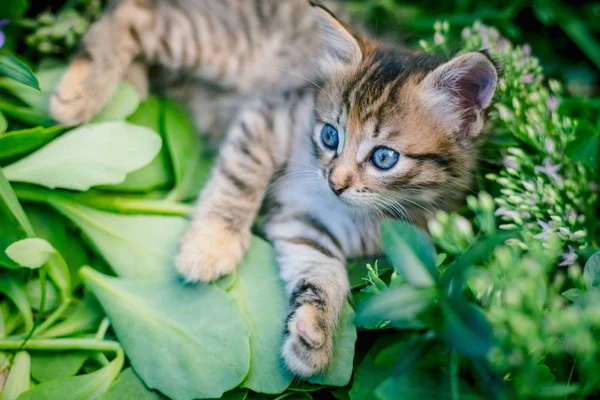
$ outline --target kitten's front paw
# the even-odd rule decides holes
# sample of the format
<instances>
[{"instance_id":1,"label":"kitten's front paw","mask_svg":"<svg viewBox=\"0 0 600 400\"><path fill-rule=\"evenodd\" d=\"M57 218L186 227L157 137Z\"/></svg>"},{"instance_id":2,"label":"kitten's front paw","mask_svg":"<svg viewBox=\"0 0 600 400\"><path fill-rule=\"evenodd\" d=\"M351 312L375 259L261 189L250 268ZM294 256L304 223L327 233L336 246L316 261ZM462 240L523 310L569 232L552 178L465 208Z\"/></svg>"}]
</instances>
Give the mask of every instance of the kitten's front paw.
<instances>
[{"instance_id":1,"label":"kitten's front paw","mask_svg":"<svg viewBox=\"0 0 600 400\"><path fill-rule=\"evenodd\" d=\"M175 261L179 273L189 282L211 282L233 271L242 259L250 241L250 234L241 234L230 230L226 223L216 218L200 221L188 228L180 240L178 252Z\"/></svg>"},{"instance_id":2,"label":"kitten's front paw","mask_svg":"<svg viewBox=\"0 0 600 400\"><path fill-rule=\"evenodd\" d=\"M50 113L54 120L64 126L72 126L87 122L102 109L112 93L114 86L106 77L95 76L93 62L86 58L79 58L72 61L68 68L55 89L50 99Z\"/></svg>"},{"instance_id":3,"label":"kitten's front paw","mask_svg":"<svg viewBox=\"0 0 600 400\"><path fill-rule=\"evenodd\" d=\"M299 377L309 377L322 371L327 365L332 357L334 326L333 321L329 321L327 316L323 310L311 304L304 304L298 308L288 320L287 328L287 332L282 351L283 358L289 370Z\"/></svg>"}]
</instances>

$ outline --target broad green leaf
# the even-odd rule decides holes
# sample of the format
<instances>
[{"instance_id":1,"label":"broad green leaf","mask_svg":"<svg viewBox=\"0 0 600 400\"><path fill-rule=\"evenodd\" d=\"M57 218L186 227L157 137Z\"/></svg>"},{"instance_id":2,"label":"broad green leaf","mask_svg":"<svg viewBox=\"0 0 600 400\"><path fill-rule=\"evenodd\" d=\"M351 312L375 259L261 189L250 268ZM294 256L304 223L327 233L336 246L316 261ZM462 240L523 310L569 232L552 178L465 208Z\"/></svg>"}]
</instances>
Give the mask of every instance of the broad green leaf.
<instances>
[{"instance_id":1,"label":"broad green leaf","mask_svg":"<svg viewBox=\"0 0 600 400\"><path fill-rule=\"evenodd\" d=\"M374 361L375 365L391 367L389 366L394 366L394 374L403 373L414 367L418 362L430 348L436 336L431 330L414 337L398 341L377 354Z\"/></svg>"},{"instance_id":2,"label":"broad green leaf","mask_svg":"<svg viewBox=\"0 0 600 400\"><path fill-rule=\"evenodd\" d=\"M229 295L236 301L238 309L250 332L250 350L252 355L248 375L240 386L262 393L279 394L287 388L294 377L283 369L280 360L280 355L286 310L286 298L282 283L278 278L278 267L271 247L261 239L254 237L249 250L237 271L237 278L234 285L228 290Z\"/></svg>"},{"instance_id":3,"label":"broad green leaf","mask_svg":"<svg viewBox=\"0 0 600 400\"><path fill-rule=\"evenodd\" d=\"M17 308L23 319L26 331L31 331L33 324L32 307L24 287L22 283L5 273L0 276L0 292L10 299Z\"/></svg>"},{"instance_id":4,"label":"broad green leaf","mask_svg":"<svg viewBox=\"0 0 600 400\"><path fill-rule=\"evenodd\" d=\"M158 97L152 97L140 105L136 112L127 119L132 123L148 128L160 134L163 141L163 145L160 151L152 161L146 166L127 175L125 181L117 185L110 186L109 190L128 191L148 191L168 186L173 182L168 152L161 122L163 118L163 103Z\"/></svg>"},{"instance_id":5,"label":"broad green leaf","mask_svg":"<svg viewBox=\"0 0 600 400\"><path fill-rule=\"evenodd\" d=\"M367 353L356 369L353 379L352 387L348 394L351 400L357 400L370 399L374 397L374 392L378 385L387 379L391 375L392 369L388 366L384 366L375 364L375 359L378 353L393 343L400 340L397 334L382 334Z\"/></svg>"},{"instance_id":6,"label":"broad green leaf","mask_svg":"<svg viewBox=\"0 0 600 400\"><path fill-rule=\"evenodd\" d=\"M240 389L238 388L231 391L224 393L222 397L221 396L221 400L244 400L248 397L249 393L247 389Z\"/></svg>"},{"instance_id":7,"label":"broad green leaf","mask_svg":"<svg viewBox=\"0 0 600 400\"><path fill-rule=\"evenodd\" d=\"M140 379L131 367L129 367L122 372L114 383L107 392L100 397L100 400L124 400L128 399L143 400L159 400L160 396L148 389Z\"/></svg>"},{"instance_id":8,"label":"broad green leaf","mask_svg":"<svg viewBox=\"0 0 600 400\"><path fill-rule=\"evenodd\" d=\"M157 154L161 146L161 138L149 129L123 122L106 122L102 123L86 125L66 133L30 155L5 168L5 175L9 180L39 184L53 189L58 187L85 191L93 186L118 183L122 182L128 173L147 165Z\"/></svg>"},{"instance_id":9,"label":"broad green leaf","mask_svg":"<svg viewBox=\"0 0 600 400\"><path fill-rule=\"evenodd\" d=\"M590 168L597 169L600 162L600 132L597 132L595 127L594 127L587 121L583 121L576 129L575 134L576 138L568 144L565 150L565 154L574 161L578 161Z\"/></svg>"},{"instance_id":10,"label":"broad green leaf","mask_svg":"<svg viewBox=\"0 0 600 400\"><path fill-rule=\"evenodd\" d=\"M23 351L16 353L13 363L3 388L0 396L0 400L16 400L21 394L29 389L30 381L30 370L31 362L29 354Z\"/></svg>"},{"instance_id":11,"label":"broad green leaf","mask_svg":"<svg viewBox=\"0 0 600 400\"><path fill-rule=\"evenodd\" d=\"M117 354L116 358L107 365L101 369L91 373L44 382L36 386L19 397L19 400L93 400L99 398L109 387L118 375L124 363L124 355L121 349Z\"/></svg>"},{"instance_id":12,"label":"broad green leaf","mask_svg":"<svg viewBox=\"0 0 600 400\"><path fill-rule=\"evenodd\" d=\"M435 248L429 239L417 228L410 224L398 221L387 221L383 223L381 228L383 244L386 256L390 262L398 271L404 275L408 282L416 286L427 287L434 285L438 275L435 257Z\"/></svg>"},{"instance_id":13,"label":"broad green leaf","mask_svg":"<svg viewBox=\"0 0 600 400\"><path fill-rule=\"evenodd\" d=\"M33 128L8 132L1 136L0 137L0 160L10 160L24 155L45 145L64 131L63 127L52 127L50 128L38 127Z\"/></svg>"},{"instance_id":14,"label":"broad green leaf","mask_svg":"<svg viewBox=\"0 0 600 400\"><path fill-rule=\"evenodd\" d=\"M393 326L401 327L407 324L407 327L412 327L420 314L430 308L435 302L438 296L437 291L432 288L424 288L420 289L406 285L398 288L389 289L361 304L357 311L357 315L356 322L358 326L368 329L375 329L390 320Z\"/></svg>"},{"instance_id":15,"label":"broad green leaf","mask_svg":"<svg viewBox=\"0 0 600 400\"><path fill-rule=\"evenodd\" d=\"M93 123L111 121L122 121L134 113L140 104L140 97L136 89L131 84L124 82L120 82L117 90L103 110L94 117L91 122Z\"/></svg>"},{"instance_id":16,"label":"broad green leaf","mask_svg":"<svg viewBox=\"0 0 600 400\"><path fill-rule=\"evenodd\" d=\"M352 375L355 346L357 335L356 327L354 323L355 312L347 301L344 305L334 340L333 358L324 372L318 375L311 377L308 382L314 384L332 386L344 386L348 384Z\"/></svg>"},{"instance_id":17,"label":"broad green leaf","mask_svg":"<svg viewBox=\"0 0 600 400\"><path fill-rule=\"evenodd\" d=\"M55 125L55 122L44 112L42 112L30 107L18 105L11 99L4 96L0 96L0 111L9 117L23 123L34 126L38 126L49 127Z\"/></svg>"},{"instance_id":18,"label":"broad green leaf","mask_svg":"<svg viewBox=\"0 0 600 400\"><path fill-rule=\"evenodd\" d=\"M59 211L77 225L90 240L119 276L130 278L148 279L169 277L173 275L172 261L178 238L188 224L184 218L155 215L121 215L100 211L70 202L51 200L51 204Z\"/></svg>"},{"instance_id":19,"label":"broad green leaf","mask_svg":"<svg viewBox=\"0 0 600 400\"><path fill-rule=\"evenodd\" d=\"M0 112L0 135L5 133L7 131L8 127L8 122L6 119L6 118L2 112Z\"/></svg>"},{"instance_id":20,"label":"broad green leaf","mask_svg":"<svg viewBox=\"0 0 600 400\"><path fill-rule=\"evenodd\" d=\"M29 67L18 60L14 57L5 53L0 53L0 75L8 77L16 81L38 90L40 89L38 80L37 79Z\"/></svg>"},{"instance_id":21,"label":"broad green leaf","mask_svg":"<svg viewBox=\"0 0 600 400\"><path fill-rule=\"evenodd\" d=\"M248 373L250 360L249 345L250 333L239 315L234 301L221 290L213 285L185 286L173 279L159 281L133 281L107 277L85 266L81 271L83 279L97 297L105 310L118 337L127 353L133 367L149 388L156 389L173 399L216 398L240 384Z\"/></svg>"},{"instance_id":22,"label":"broad green leaf","mask_svg":"<svg viewBox=\"0 0 600 400\"><path fill-rule=\"evenodd\" d=\"M188 114L175 104L170 102L166 102L164 113L164 131L172 164L175 184L175 187L168 197L172 200L184 200L195 197L198 194L199 190L208 177L211 167L210 163L203 159L203 152L198 134Z\"/></svg>"},{"instance_id":23,"label":"broad green leaf","mask_svg":"<svg viewBox=\"0 0 600 400\"><path fill-rule=\"evenodd\" d=\"M30 303L35 311L39 311L40 309L42 294L42 287L40 279L31 279L27 281L25 288ZM54 285L49 281L45 279L45 293L44 312L52 311L58 307L60 303L60 296L58 291Z\"/></svg>"},{"instance_id":24,"label":"broad green leaf","mask_svg":"<svg viewBox=\"0 0 600 400\"><path fill-rule=\"evenodd\" d=\"M41 267L49 260L50 256L56 252L53 246L44 239L36 238L28 238L16 242L10 245L5 251L8 257L20 265L27 268L36 269Z\"/></svg>"},{"instance_id":25,"label":"broad green leaf","mask_svg":"<svg viewBox=\"0 0 600 400\"><path fill-rule=\"evenodd\" d=\"M447 299L439 303L441 314L440 318L435 321L439 335L454 349L461 354L476 357L484 357L488 354L494 343L492 329L482 310L473 304L459 298L454 299Z\"/></svg>"},{"instance_id":26,"label":"broad green leaf","mask_svg":"<svg viewBox=\"0 0 600 400\"><path fill-rule=\"evenodd\" d=\"M8 92L22 101L29 106L43 113L48 114L50 97L56 85L61 77L64 73L66 68L65 66L61 66L36 72L40 89L38 90L11 79L4 77L0 78L0 88Z\"/></svg>"},{"instance_id":27,"label":"broad green leaf","mask_svg":"<svg viewBox=\"0 0 600 400\"><path fill-rule=\"evenodd\" d=\"M68 351L64 352L37 352L32 354L31 359L31 376L39 382L50 381L76 375L83 365L86 360L90 357L90 353L83 351Z\"/></svg>"},{"instance_id":28,"label":"broad green leaf","mask_svg":"<svg viewBox=\"0 0 600 400\"><path fill-rule=\"evenodd\" d=\"M92 294L86 293L82 301L76 307L72 313L64 320L56 324L40 335L42 337L56 337L69 336L88 332L95 331L98 327L105 315L100 305Z\"/></svg>"},{"instance_id":29,"label":"broad green leaf","mask_svg":"<svg viewBox=\"0 0 600 400\"><path fill-rule=\"evenodd\" d=\"M591 288L600 286L600 252L597 252L591 256L586 263L584 269L584 278L587 288Z\"/></svg>"}]
</instances>

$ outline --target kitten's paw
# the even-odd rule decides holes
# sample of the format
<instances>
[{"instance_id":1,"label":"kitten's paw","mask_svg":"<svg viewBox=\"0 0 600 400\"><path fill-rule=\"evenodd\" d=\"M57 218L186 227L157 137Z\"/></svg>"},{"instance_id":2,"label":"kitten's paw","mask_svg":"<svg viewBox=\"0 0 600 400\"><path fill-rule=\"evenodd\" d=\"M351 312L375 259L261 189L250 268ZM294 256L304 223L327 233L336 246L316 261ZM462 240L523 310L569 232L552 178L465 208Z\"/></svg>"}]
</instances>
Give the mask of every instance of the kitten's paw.
<instances>
[{"instance_id":1,"label":"kitten's paw","mask_svg":"<svg viewBox=\"0 0 600 400\"><path fill-rule=\"evenodd\" d=\"M287 366L291 372L300 377L309 377L323 370L329 362L332 356L334 323L328 320L323 310L311 304L304 304L298 308L288 320L287 329L288 332L285 339L282 351L282 355Z\"/></svg>"},{"instance_id":2,"label":"kitten's paw","mask_svg":"<svg viewBox=\"0 0 600 400\"><path fill-rule=\"evenodd\" d=\"M93 118L104 106L109 99L116 85L109 78L97 76L92 61L86 58L77 58L72 61L65 73L59 82L51 96L49 106L51 115L55 121L64 126L72 126L87 122Z\"/></svg>"},{"instance_id":3,"label":"kitten's paw","mask_svg":"<svg viewBox=\"0 0 600 400\"><path fill-rule=\"evenodd\" d=\"M250 236L231 231L226 223L218 219L211 219L207 219L192 226L186 231L180 240L178 252L175 261L179 273L189 282L211 282L233 271L241 260L249 244Z\"/></svg>"}]
</instances>

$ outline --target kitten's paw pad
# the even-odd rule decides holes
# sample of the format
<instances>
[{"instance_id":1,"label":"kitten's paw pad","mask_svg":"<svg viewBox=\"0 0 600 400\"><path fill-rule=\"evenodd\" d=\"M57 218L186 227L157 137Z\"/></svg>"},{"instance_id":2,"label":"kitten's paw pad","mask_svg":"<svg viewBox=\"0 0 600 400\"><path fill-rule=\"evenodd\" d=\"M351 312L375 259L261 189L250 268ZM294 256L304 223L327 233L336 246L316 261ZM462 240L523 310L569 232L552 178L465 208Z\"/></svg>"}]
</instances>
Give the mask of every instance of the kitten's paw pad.
<instances>
[{"instance_id":1,"label":"kitten's paw pad","mask_svg":"<svg viewBox=\"0 0 600 400\"><path fill-rule=\"evenodd\" d=\"M333 330L325 315L322 310L311 304L306 304L299 307L288 320L287 329L288 333L283 346L282 354L287 367L296 375L302 377L309 377L323 370L327 365L331 358L332 352Z\"/></svg>"},{"instance_id":2,"label":"kitten's paw pad","mask_svg":"<svg viewBox=\"0 0 600 400\"><path fill-rule=\"evenodd\" d=\"M94 76L92 61L85 58L80 58L72 61L67 70L59 82L51 96L49 105L51 117L63 126L74 126L91 120L93 116L99 112L104 105L112 89L111 85L106 81L102 88L96 83L100 80Z\"/></svg>"},{"instance_id":3,"label":"kitten's paw pad","mask_svg":"<svg viewBox=\"0 0 600 400\"><path fill-rule=\"evenodd\" d=\"M211 282L227 274L232 273L243 257L248 245L249 237L231 231L226 224L217 219L200 222L186 231L180 240L178 252L175 261L179 273L189 282Z\"/></svg>"}]
</instances>

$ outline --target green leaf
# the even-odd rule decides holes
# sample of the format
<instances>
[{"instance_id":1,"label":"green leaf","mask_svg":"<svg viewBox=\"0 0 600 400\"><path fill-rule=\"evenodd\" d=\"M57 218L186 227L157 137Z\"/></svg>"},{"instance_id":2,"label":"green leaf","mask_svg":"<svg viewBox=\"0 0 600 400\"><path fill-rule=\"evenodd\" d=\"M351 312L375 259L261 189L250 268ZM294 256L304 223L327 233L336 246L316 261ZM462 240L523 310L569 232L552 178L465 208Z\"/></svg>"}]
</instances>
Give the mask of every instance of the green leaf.
<instances>
[{"instance_id":1,"label":"green leaf","mask_svg":"<svg viewBox=\"0 0 600 400\"><path fill-rule=\"evenodd\" d=\"M133 367L148 387L158 390L171 398L180 399L189 399L205 397L218 398L226 391L233 389L243 381L249 369L249 332L238 313L234 301L218 288L210 285L184 286L173 279L159 282L151 281L131 281L107 277L86 266L80 271L85 282L97 297L105 310L119 339L126 351Z\"/></svg>"},{"instance_id":2,"label":"green leaf","mask_svg":"<svg viewBox=\"0 0 600 400\"><path fill-rule=\"evenodd\" d=\"M436 318L436 322L439 334L451 347L461 354L468 356L479 357L485 357L491 349L494 343L492 329L487 319L479 307L473 304L459 298L447 299L440 302L441 318Z\"/></svg>"},{"instance_id":3,"label":"green leaf","mask_svg":"<svg viewBox=\"0 0 600 400\"><path fill-rule=\"evenodd\" d=\"M346 302L342 311L340 319L334 340L333 356L332 360L324 372L318 375L311 377L308 382L314 384L332 386L344 386L348 384L352 375L355 346L357 335L356 327L354 323L355 313L350 304Z\"/></svg>"},{"instance_id":4,"label":"green leaf","mask_svg":"<svg viewBox=\"0 0 600 400\"><path fill-rule=\"evenodd\" d=\"M581 162L589 168L597 169L600 162L600 132L597 132L595 127L587 121L582 121L577 127L575 131L575 139L567 145L565 152L568 157L575 161Z\"/></svg>"},{"instance_id":5,"label":"green leaf","mask_svg":"<svg viewBox=\"0 0 600 400\"><path fill-rule=\"evenodd\" d=\"M170 102L166 102L164 114L164 133L166 137L174 174L175 186L173 190L169 195L169 200L185 200L195 197L198 193L202 185L208 178L212 163L207 162L201 158L203 152L198 134L188 114L175 104Z\"/></svg>"},{"instance_id":6,"label":"green leaf","mask_svg":"<svg viewBox=\"0 0 600 400\"><path fill-rule=\"evenodd\" d=\"M78 273L80 268L85 265L89 265L91 261L89 253L79 236L70 235L67 237L66 248L64 258L68 266L72 287L74 291L83 283Z\"/></svg>"},{"instance_id":7,"label":"green leaf","mask_svg":"<svg viewBox=\"0 0 600 400\"><path fill-rule=\"evenodd\" d=\"M0 265L6 267L17 270L20 266L10 259L6 254L4 250L10 245L15 242L22 239L35 236L33 229L14 192L11 186L4 176L2 168L0 168L0 226L3 226L0 230Z\"/></svg>"},{"instance_id":8,"label":"green leaf","mask_svg":"<svg viewBox=\"0 0 600 400\"><path fill-rule=\"evenodd\" d=\"M387 321L391 321L394 326L401 327L406 326L411 328L419 315L431 307L436 301L438 296L437 291L431 288L424 288L420 289L405 285L398 288L391 288L373 297L360 305L357 311L357 315L356 322L358 326L368 329L374 329L380 326Z\"/></svg>"},{"instance_id":9,"label":"green leaf","mask_svg":"<svg viewBox=\"0 0 600 400\"><path fill-rule=\"evenodd\" d=\"M577 300L582 296L582 292L580 289L572 288L562 293L562 296L573 302Z\"/></svg>"},{"instance_id":10,"label":"green leaf","mask_svg":"<svg viewBox=\"0 0 600 400\"><path fill-rule=\"evenodd\" d=\"M600 252L597 252L591 256L586 263L584 269L584 278L586 285L588 289L593 288L600 286Z\"/></svg>"},{"instance_id":11,"label":"green leaf","mask_svg":"<svg viewBox=\"0 0 600 400\"><path fill-rule=\"evenodd\" d=\"M131 278L150 279L157 279L173 276L174 272L172 261L178 238L189 224L184 218L155 215L122 215L100 211L74 203L64 201L50 200L51 205L77 225L90 240L119 276Z\"/></svg>"},{"instance_id":12,"label":"green leaf","mask_svg":"<svg viewBox=\"0 0 600 400\"><path fill-rule=\"evenodd\" d=\"M99 400L124 400L128 399L143 400L158 400L161 398L157 394L149 390L139 378L132 368L126 368L119 376L115 382L105 394L101 396Z\"/></svg>"},{"instance_id":13,"label":"green leaf","mask_svg":"<svg viewBox=\"0 0 600 400\"><path fill-rule=\"evenodd\" d=\"M146 166L127 175L125 181L117 185L110 186L108 190L127 191L148 191L169 186L173 180L168 152L161 122L162 122L164 107L162 101L156 97L152 97L140 105L136 112L128 118L131 123L151 129L155 132L160 133L163 140L163 145L160 151L152 161Z\"/></svg>"},{"instance_id":14,"label":"green leaf","mask_svg":"<svg viewBox=\"0 0 600 400\"><path fill-rule=\"evenodd\" d=\"M24 288L24 284L11 277L6 272L0 276L0 292L10 299L17 308L23 319L26 331L31 331L33 327L33 320L31 304Z\"/></svg>"},{"instance_id":15,"label":"green leaf","mask_svg":"<svg viewBox=\"0 0 600 400\"><path fill-rule=\"evenodd\" d=\"M31 362L29 353L22 351L16 353L12 366L0 396L0 400L16 400L21 394L29 389L30 381L30 370Z\"/></svg>"},{"instance_id":16,"label":"green leaf","mask_svg":"<svg viewBox=\"0 0 600 400\"><path fill-rule=\"evenodd\" d=\"M119 373L124 363L124 355L121 349L117 354L116 358L106 366L99 370L88 374L65 378L44 382L36 386L19 397L19 400L91 400L96 399L106 391Z\"/></svg>"},{"instance_id":17,"label":"green leaf","mask_svg":"<svg viewBox=\"0 0 600 400\"><path fill-rule=\"evenodd\" d=\"M27 154L35 150L48 143L63 132L64 128L58 127L45 128L43 127L37 127L33 128L8 132L1 136L0 137L0 160L10 160Z\"/></svg>"},{"instance_id":18,"label":"green leaf","mask_svg":"<svg viewBox=\"0 0 600 400\"><path fill-rule=\"evenodd\" d=\"M36 76L38 80L40 89L38 90L8 78L4 77L0 78L0 88L8 92L12 95L16 97L29 106L38 111L48 115L50 97L59 80L66 70L66 66L62 66L36 72Z\"/></svg>"},{"instance_id":19,"label":"green leaf","mask_svg":"<svg viewBox=\"0 0 600 400\"><path fill-rule=\"evenodd\" d=\"M92 294L86 293L83 299L66 319L56 324L40 335L42 337L56 337L69 336L88 332L95 331L98 327L105 315L100 305Z\"/></svg>"},{"instance_id":20,"label":"green leaf","mask_svg":"<svg viewBox=\"0 0 600 400\"><path fill-rule=\"evenodd\" d=\"M221 396L221 400L245 400L248 396L249 393L247 389L238 389L240 388L224 393L222 397Z\"/></svg>"},{"instance_id":21,"label":"green leaf","mask_svg":"<svg viewBox=\"0 0 600 400\"><path fill-rule=\"evenodd\" d=\"M427 287L434 285L438 275L435 257L435 248L429 239L417 228L412 225L398 221L387 221L382 224L381 230L384 249L386 255L391 264L400 272L404 275L408 282L416 286Z\"/></svg>"},{"instance_id":22,"label":"green leaf","mask_svg":"<svg viewBox=\"0 0 600 400\"><path fill-rule=\"evenodd\" d=\"M140 97L136 89L131 84L124 82L120 82L117 90L103 110L94 117L91 122L94 123L112 121L122 121L134 113L140 104Z\"/></svg>"},{"instance_id":23,"label":"green leaf","mask_svg":"<svg viewBox=\"0 0 600 400\"><path fill-rule=\"evenodd\" d=\"M123 122L106 122L104 123L86 125L66 133L30 155L5 168L5 173L8 180L40 184L53 189L57 187L84 191L93 186L118 183L123 181L128 173L147 165L157 154L161 146L161 138L149 129Z\"/></svg>"},{"instance_id":24,"label":"green leaf","mask_svg":"<svg viewBox=\"0 0 600 400\"><path fill-rule=\"evenodd\" d=\"M0 74L8 77L16 81L38 90L40 89L38 80L37 79L29 67L12 56L4 53L0 53Z\"/></svg>"},{"instance_id":25,"label":"green leaf","mask_svg":"<svg viewBox=\"0 0 600 400\"><path fill-rule=\"evenodd\" d=\"M8 257L20 265L27 268L36 269L41 267L49 260L50 256L56 252L53 246L44 239L34 238L28 238L19 241L12 244L5 250Z\"/></svg>"},{"instance_id":26,"label":"green leaf","mask_svg":"<svg viewBox=\"0 0 600 400\"><path fill-rule=\"evenodd\" d=\"M40 382L50 381L76 375L82 367L84 363L90 356L90 352L80 351L74 351L70 352L38 352L33 354L31 358L31 376Z\"/></svg>"},{"instance_id":27,"label":"green leaf","mask_svg":"<svg viewBox=\"0 0 600 400\"><path fill-rule=\"evenodd\" d=\"M42 296L42 283L40 279L31 279L27 281L25 288L30 303L35 311L40 311L41 300ZM44 312L52 311L57 308L60 303L60 298L59 293L55 286L49 280L44 280L45 290Z\"/></svg>"},{"instance_id":28,"label":"green leaf","mask_svg":"<svg viewBox=\"0 0 600 400\"><path fill-rule=\"evenodd\" d=\"M249 250L237 271L237 278L234 285L228 290L228 294L236 301L238 309L250 332L250 351L252 355L248 374L240 386L261 393L278 394L284 391L292 381L293 376L283 369L280 360L280 353L286 313L286 298L282 282L276 278L278 274L278 268L272 248L264 241L254 236Z\"/></svg>"},{"instance_id":29,"label":"green leaf","mask_svg":"<svg viewBox=\"0 0 600 400\"><path fill-rule=\"evenodd\" d=\"M451 288L452 293L459 293L463 286L462 277L467 268L484 261L490 258L495 248L504 243L509 239L515 237L517 232L502 232L496 235L484 237L483 239L476 242L470 247L451 265L450 265L441 278L442 285L448 287L452 284Z\"/></svg>"},{"instance_id":30,"label":"green leaf","mask_svg":"<svg viewBox=\"0 0 600 400\"><path fill-rule=\"evenodd\" d=\"M365 356L358 366L354 374L352 387L348 394L351 400L357 400L370 399L374 398L374 392L378 385L387 379L391 375L392 369L388 366L384 366L375 364L375 359L378 353L393 343L399 340L398 334L382 334L377 340Z\"/></svg>"},{"instance_id":31,"label":"green leaf","mask_svg":"<svg viewBox=\"0 0 600 400\"><path fill-rule=\"evenodd\" d=\"M20 122L30 125L48 127L55 125L55 122L48 116L46 112L42 112L33 108L24 106L16 105L13 99L8 98L4 96L0 96L0 110L7 116Z\"/></svg>"},{"instance_id":32,"label":"green leaf","mask_svg":"<svg viewBox=\"0 0 600 400\"><path fill-rule=\"evenodd\" d=\"M416 367L402 375L390 377L377 387L376 392L376 399L381 400L394 400L398 399L407 400L453 400L450 380L447 374L440 376L440 371ZM459 381L459 398L462 400L482 400L480 396L475 395L465 382Z\"/></svg>"},{"instance_id":33,"label":"green leaf","mask_svg":"<svg viewBox=\"0 0 600 400\"><path fill-rule=\"evenodd\" d=\"M0 135L5 133L8 127L8 122L6 119L6 118L2 112L0 112ZM1 139L1 135L0 137Z\"/></svg>"}]
</instances>

